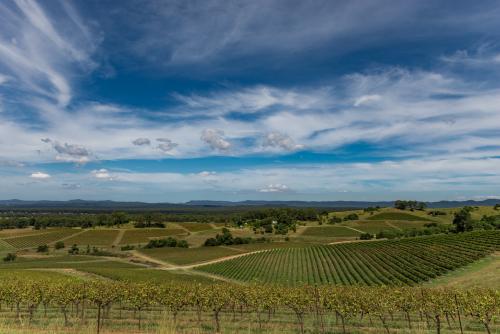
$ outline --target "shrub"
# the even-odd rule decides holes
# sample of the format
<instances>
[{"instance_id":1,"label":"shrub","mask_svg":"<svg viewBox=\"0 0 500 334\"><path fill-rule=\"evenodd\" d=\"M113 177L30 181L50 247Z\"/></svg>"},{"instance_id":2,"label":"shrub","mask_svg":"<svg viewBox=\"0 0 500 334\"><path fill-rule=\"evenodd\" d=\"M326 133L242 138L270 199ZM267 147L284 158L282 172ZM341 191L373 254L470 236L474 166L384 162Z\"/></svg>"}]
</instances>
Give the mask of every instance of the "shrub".
<instances>
[{"instance_id":1,"label":"shrub","mask_svg":"<svg viewBox=\"0 0 500 334\"><path fill-rule=\"evenodd\" d=\"M8 253L3 259L4 262L10 262L15 261L15 260L17 257L17 255L13 253Z\"/></svg>"},{"instance_id":2,"label":"shrub","mask_svg":"<svg viewBox=\"0 0 500 334\"><path fill-rule=\"evenodd\" d=\"M360 236L360 240L371 240L373 237L373 235L369 233L362 233Z\"/></svg>"},{"instance_id":3,"label":"shrub","mask_svg":"<svg viewBox=\"0 0 500 334\"><path fill-rule=\"evenodd\" d=\"M174 238L170 237L166 237L168 238L150 240L147 245L144 246L144 248L158 248L171 247L175 247L188 248L189 246L186 240L178 240Z\"/></svg>"},{"instance_id":4,"label":"shrub","mask_svg":"<svg viewBox=\"0 0 500 334\"><path fill-rule=\"evenodd\" d=\"M342 222L342 219L336 216L331 216L328 222L329 224L333 224L340 223Z\"/></svg>"},{"instance_id":5,"label":"shrub","mask_svg":"<svg viewBox=\"0 0 500 334\"><path fill-rule=\"evenodd\" d=\"M121 249L122 251L126 251L135 249L135 246L131 245L125 245L127 246L122 246Z\"/></svg>"},{"instance_id":6,"label":"shrub","mask_svg":"<svg viewBox=\"0 0 500 334\"><path fill-rule=\"evenodd\" d=\"M348 221L357 220L359 219L359 216L355 213L351 213L344 217L344 221Z\"/></svg>"},{"instance_id":7,"label":"shrub","mask_svg":"<svg viewBox=\"0 0 500 334\"><path fill-rule=\"evenodd\" d=\"M75 243L68 251L68 254L75 255L75 254L79 254L79 249Z\"/></svg>"},{"instance_id":8,"label":"shrub","mask_svg":"<svg viewBox=\"0 0 500 334\"><path fill-rule=\"evenodd\" d=\"M59 241L55 243L54 247L56 250L60 249L65 248L65 246L64 242L60 241Z\"/></svg>"},{"instance_id":9,"label":"shrub","mask_svg":"<svg viewBox=\"0 0 500 334\"><path fill-rule=\"evenodd\" d=\"M37 252L48 252L49 248L48 245L39 245L37 248Z\"/></svg>"}]
</instances>

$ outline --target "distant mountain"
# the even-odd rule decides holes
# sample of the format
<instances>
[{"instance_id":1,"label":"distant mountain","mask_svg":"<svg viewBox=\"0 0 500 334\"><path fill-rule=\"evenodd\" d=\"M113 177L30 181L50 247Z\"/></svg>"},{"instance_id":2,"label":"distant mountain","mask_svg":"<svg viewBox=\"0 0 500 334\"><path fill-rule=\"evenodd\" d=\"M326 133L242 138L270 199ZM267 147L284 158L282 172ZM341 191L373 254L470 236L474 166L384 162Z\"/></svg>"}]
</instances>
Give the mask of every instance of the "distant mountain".
<instances>
[{"instance_id":1,"label":"distant mountain","mask_svg":"<svg viewBox=\"0 0 500 334\"><path fill-rule=\"evenodd\" d=\"M16 199L10 200L0 200L0 210L26 209L49 210L69 210L73 209L82 211L89 210L155 210L184 211L193 209L197 210L201 210L205 208L222 208L291 207L304 208L306 207L340 209L374 207L374 206L387 207L393 206L394 201L283 201L265 201L251 200L234 202L224 201L196 200L178 204L172 203L121 202L108 200L98 201L91 201L78 199L66 201L49 201L45 200L35 201L27 201ZM492 206L500 203L500 199L488 199L480 201L469 200L463 201L449 201L427 202L428 208L449 208L465 206Z\"/></svg>"}]
</instances>

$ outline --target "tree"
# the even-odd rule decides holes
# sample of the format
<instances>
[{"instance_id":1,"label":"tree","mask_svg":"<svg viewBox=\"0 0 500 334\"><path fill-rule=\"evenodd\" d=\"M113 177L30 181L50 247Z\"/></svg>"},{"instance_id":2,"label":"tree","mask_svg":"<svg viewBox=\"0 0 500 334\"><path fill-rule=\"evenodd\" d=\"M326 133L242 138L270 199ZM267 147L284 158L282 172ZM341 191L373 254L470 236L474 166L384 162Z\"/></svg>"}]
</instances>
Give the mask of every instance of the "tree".
<instances>
[{"instance_id":1,"label":"tree","mask_svg":"<svg viewBox=\"0 0 500 334\"><path fill-rule=\"evenodd\" d=\"M472 230L473 229L471 216L469 207L464 207L459 211L455 213L453 221L453 225L455 225L455 230L459 233Z\"/></svg>"},{"instance_id":2,"label":"tree","mask_svg":"<svg viewBox=\"0 0 500 334\"><path fill-rule=\"evenodd\" d=\"M127 223L128 222L128 218L126 213L122 212L113 212L112 215L113 224L118 226L119 227L122 225Z\"/></svg>"}]
</instances>

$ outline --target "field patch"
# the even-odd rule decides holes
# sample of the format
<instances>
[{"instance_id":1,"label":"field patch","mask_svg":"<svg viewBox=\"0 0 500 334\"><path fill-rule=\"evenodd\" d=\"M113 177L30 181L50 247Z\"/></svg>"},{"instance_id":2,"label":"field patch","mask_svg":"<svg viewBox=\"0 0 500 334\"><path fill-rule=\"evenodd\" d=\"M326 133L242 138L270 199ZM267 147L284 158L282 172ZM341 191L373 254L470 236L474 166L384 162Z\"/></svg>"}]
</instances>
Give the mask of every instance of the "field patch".
<instances>
[{"instance_id":1,"label":"field patch","mask_svg":"<svg viewBox=\"0 0 500 334\"><path fill-rule=\"evenodd\" d=\"M214 247L183 248L168 248L146 249L139 250L141 253L164 262L180 265L184 265L198 263L213 260L219 258L243 253L245 251L240 251L233 248L228 248L220 246Z\"/></svg>"},{"instance_id":2,"label":"field patch","mask_svg":"<svg viewBox=\"0 0 500 334\"><path fill-rule=\"evenodd\" d=\"M112 244L118 235L119 230L113 230L97 229L95 230L88 230L80 234L65 240L65 245L72 245L74 244L82 246L88 245L95 246L107 246Z\"/></svg>"},{"instance_id":3,"label":"field patch","mask_svg":"<svg viewBox=\"0 0 500 334\"><path fill-rule=\"evenodd\" d=\"M81 231L76 229L48 229L40 232L40 233L23 236L7 238L3 240L13 247L19 249L34 248L40 245L50 244L62 239L66 238Z\"/></svg>"},{"instance_id":4,"label":"field patch","mask_svg":"<svg viewBox=\"0 0 500 334\"><path fill-rule=\"evenodd\" d=\"M366 218L368 220L387 220L408 221L432 221L431 219L424 217L403 212L382 212Z\"/></svg>"},{"instance_id":5,"label":"field patch","mask_svg":"<svg viewBox=\"0 0 500 334\"><path fill-rule=\"evenodd\" d=\"M342 226L315 226L311 227L306 227L305 231L301 234L304 236L319 237L358 237L361 233L355 230Z\"/></svg>"},{"instance_id":6,"label":"field patch","mask_svg":"<svg viewBox=\"0 0 500 334\"><path fill-rule=\"evenodd\" d=\"M489 232L476 232L453 235L441 235L393 240L314 246L302 248L286 248L269 250L199 267L197 269L228 278L245 282L254 281L265 283L278 283L291 285L302 284L387 285L412 285L426 281L473 262L495 251L500 249L500 230Z\"/></svg>"},{"instance_id":7,"label":"field patch","mask_svg":"<svg viewBox=\"0 0 500 334\"><path fill-rule=\"evenodd\" d=\"M138 244L147 243L150 239L155 238L161 238L171 236L177 236L186 235L186 231L182 229L168 229L152 228L150 229L132 229L126 230L119 244L121 245L134 244Z\"/></svg>"},{"instance_id":8,"label":"field patch","mask_svg":"<svg viewBox=\"0 0 500 334\"><path fill-rule=\"evenodd\" d=\"M155 269L145 269L139 268L135 269L117 268L94 268L84 269L84 271L90 273L105 277L114 280L132 282L141 282L164 283L174 281L185 282L213 283L214 280L201 275L191 274L187 272L161 270Z\"/></svg>"},{"instance_id":9,"label":"field patch","mask_svg":"<svg viewBox=\"0 0 500 334\"><path fill-rule=\"evenodd\" d=\"M197 232L202 231L211 230L214 228L208 223L179 223L176 225L178 225L190 231L191 232Z\"/></svg>"}]
</instances>

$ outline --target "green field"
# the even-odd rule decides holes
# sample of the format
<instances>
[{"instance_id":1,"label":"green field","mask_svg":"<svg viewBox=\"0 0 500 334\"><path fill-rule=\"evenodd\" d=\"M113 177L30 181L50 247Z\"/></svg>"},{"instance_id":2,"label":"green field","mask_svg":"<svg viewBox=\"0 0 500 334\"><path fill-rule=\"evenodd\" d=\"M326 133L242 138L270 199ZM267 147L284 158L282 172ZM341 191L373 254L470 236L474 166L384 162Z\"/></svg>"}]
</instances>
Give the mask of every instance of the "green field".
<instances>
[{"instance_id":1,"label":"green field","mask_svg":"<svg viewBox=\"0 0 500 334\"><path fill-rule=\"evenodd\" d=\"M142 249L141 252L146 255L165 262L180 265L184 265L202 262L224 257L243 253L245 251L240 251L233 248L230 248L218 246L219 247L210 247L190 248L186 249L182 248L168 248L146 249Z\"/></svg>"},{"instance_id":2,"label":"green field","mask_svg":"<svg viewBox=\"0 0 500 334\"><path fill-rule=\"evenodd\" d=\"M30 248L35 248L40 245L50 244L62 239L66 238L81 231L81 230L66 228L68 229L49 229L40 231L39 233L16 237L13 237L2 239L10 245L15 248L21 249Z\"/></svg>"},{"instance_id":3,"label":"green field","mask_svg":"<svg viewBox=\"0 0 500 334\"><path fill-rule=\"evenodd\" d=\"M425 217L419 216L416 215L403 212L381 212L383 213L378 213L365 219L372 220L389 220L410 221L433 221L430 219Z\"/></svg>"},{"instance_id":4,"label":"green field","mask_svg":"<svg viewBox=\"0 0 500 334\"><path fill-rule=\"evenodd\" d=\"M186 235L186 231L177 228L167 229L152 228L150 229L130 229L126 230L119 244L121 245L134 244L140 244L147 243L150 239L155 238L160 238L170 236L182 236Z\"/></svg>"},{"instance_id":5,"label":"green field","mask_svg":"<svg viewBox=\"0 0 500 334\"><path fill-rule=\"evenodd\" d=\"M134 269L130 268L117 268L95 267L93 268L89 268L79 269L83 271L94 274L114 280L132 282L141 282L162 283L174 281L175 282L187 282L210 283L214 283L215 280L200 275L192 274L182 271L171 271L155 269L150 269L138 268Z\"/></svg>"},{"instance_id":6,"label":"green field","mask_svg":"<svg viewBox=\"0 0 500 334\"><path fill-rule=\"evenodd\" d=\"M114 230L102 229L98 229L94 230L87 230L82 233L68 239L64 241L66 245L72 245L74 244L82 246L90 245L93 246L106 246L111 245L118 235L119 231L115 229Z\"/></svg>"},{"instance_id":7,"label":"green field","mask_svg":"<svg viewBox=\"0 0 500 334\"><path fill-rule=\"evenodd\" d=\"M185 223L179 223L180 226L190 231L191 232L196 232L208 230L212 230L213 229L211 225L207 223L194 223L189 222Z\"/></svg>"},{"instance_id":8,"label":"green field","mask_svg":"<svg viewBox=\"0 0 500 334\"><path fill-rule=\"evenodd\" d=\"M306 230L302 234L303 236L318 237L354 237L352 238L358 237L361 233L352 229L346 227L340 226L313 226L311 227L306 227Z\"/></svg>"},{"instance_id":9,"label":"green field","mask_svg":"<svg viewBox=\"0 0 500 334\"><path fill-rule=\"evenodd\" d=\"M500 230L490 232L475 232L457 235L442 235L394 240L307 247L303 248L270 250L204 266L197 269L232 279L243 281L256 281L268 283L280 283L292 285L303 283L316 284L323 283L377 285L382 284L386 285L403 284L412 285L433 278L477 260L500 248Z\"/></svg>"}]
</instances>

